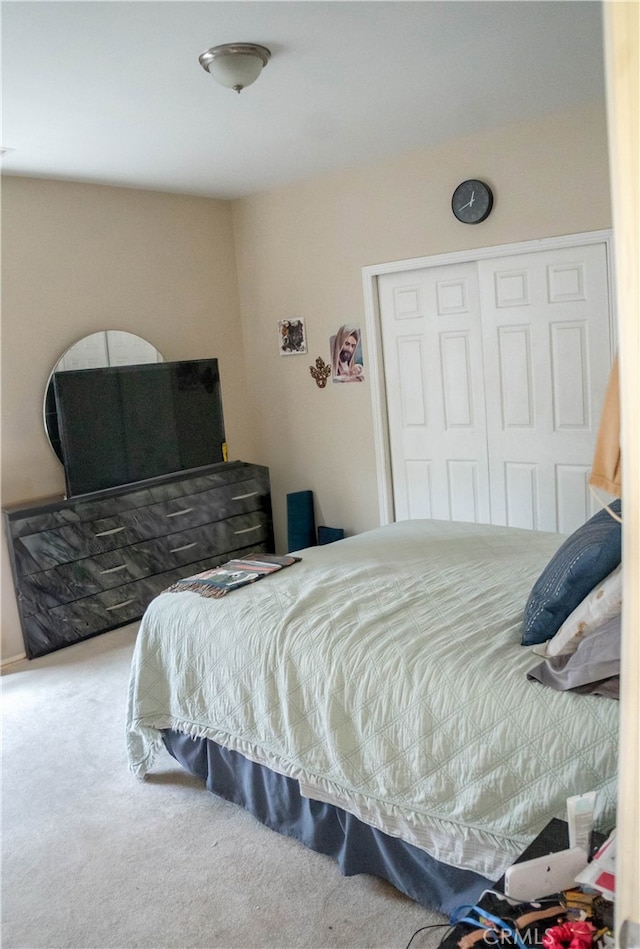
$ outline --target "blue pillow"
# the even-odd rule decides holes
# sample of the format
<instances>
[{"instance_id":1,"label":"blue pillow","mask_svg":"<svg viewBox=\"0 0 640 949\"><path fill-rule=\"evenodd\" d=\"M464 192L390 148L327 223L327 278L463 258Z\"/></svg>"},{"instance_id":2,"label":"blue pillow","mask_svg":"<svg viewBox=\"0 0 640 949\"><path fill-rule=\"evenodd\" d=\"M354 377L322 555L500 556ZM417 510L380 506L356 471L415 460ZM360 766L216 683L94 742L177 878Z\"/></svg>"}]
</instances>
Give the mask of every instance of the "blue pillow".
<instances>
[{"instance_id":1,"label":"blue pillow","mask_svg":"<svg viewBox=\"0 0 640 949\"><path fill-rule=\"evenodd\" d=\"M567 538L545 568L533 587L525 607L522 645L540 644L552 638L565 620L594 587L621 563L621 524L612 517L606 509L602 509ZM621 500L615 500L610 506L618 515L621 511Z\"/></svg>"}]
</instances>

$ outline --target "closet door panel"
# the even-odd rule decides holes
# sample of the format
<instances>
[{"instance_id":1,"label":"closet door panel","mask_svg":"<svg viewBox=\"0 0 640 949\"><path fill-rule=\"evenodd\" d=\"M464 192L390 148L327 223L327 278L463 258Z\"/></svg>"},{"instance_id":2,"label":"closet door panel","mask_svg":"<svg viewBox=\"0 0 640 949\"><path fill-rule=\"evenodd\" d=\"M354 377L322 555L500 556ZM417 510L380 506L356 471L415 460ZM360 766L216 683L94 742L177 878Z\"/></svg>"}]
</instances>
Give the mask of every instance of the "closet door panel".
<instances>
[{"instance_id":1,"label":"closet door panel","mask_svg":"<svg viewBox=\"0 0 640 949\"><path fill-rule=\"evenodd\" d=\"M606 251L604 243L577 247L478 261L478 273L486 378L496 382L486 388L487 445L490 470L492 522L570 533L597 509L588 490L588 478L610 364L609 314Z\"/></svg>"},{"instance_id":2,"label":"closet door panel","mask_svg":"<svg viewBox=\"0 0 640 949\"><path fill-rule=\"evenodd\" d=\"M396 520L425 517L486 522L490 521L481 327L475 262L380 276L379 280L385 381L389 422L389 436Z\"/></svg>"}]
</instances>

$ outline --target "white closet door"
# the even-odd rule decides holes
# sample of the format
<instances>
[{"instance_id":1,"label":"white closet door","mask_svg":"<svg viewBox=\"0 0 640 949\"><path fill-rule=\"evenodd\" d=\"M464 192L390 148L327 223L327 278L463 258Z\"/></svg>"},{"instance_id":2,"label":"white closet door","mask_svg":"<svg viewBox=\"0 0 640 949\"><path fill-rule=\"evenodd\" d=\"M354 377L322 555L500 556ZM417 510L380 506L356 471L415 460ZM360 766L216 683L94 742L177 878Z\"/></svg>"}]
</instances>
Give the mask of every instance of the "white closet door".
<instances>
[{"instance_id":1,"label":"white closet door","mask_svg":"<svg viewBox=\"0 0 640 949\"><path fill-rule=\"evenodd\" d=\"M378 283L393 484L395 519L430 518L483 522L490 520L482 344L476 264L472 262L380 276Z\"/></svg>"},{"instance_id":2,"label":"white closet door","mask_svg":"<svg viewBox=\"0 0 640 949\"><path fill-rule=\"evenodd\" d=\"M611 359L607 249L605 242L570 246L379 275L378 289L395 519L427 517L492 523L571 533L599 507L588 491L588 479Z\"/></svg>"},{"instance_id":3,"label":"white closet door","mask_svg":"<svg viewBox=\"0 0 640 949\"><path fill-rule=\"evenodd\" d=\"M610 365L609 306L606 245L595 244L479 261L478 270L483 331L485 376L490 382L486 388L487 435L493 523L544 530L571 532L597 509L588 489L588 478Z\"/></svg>"}]
</instances>

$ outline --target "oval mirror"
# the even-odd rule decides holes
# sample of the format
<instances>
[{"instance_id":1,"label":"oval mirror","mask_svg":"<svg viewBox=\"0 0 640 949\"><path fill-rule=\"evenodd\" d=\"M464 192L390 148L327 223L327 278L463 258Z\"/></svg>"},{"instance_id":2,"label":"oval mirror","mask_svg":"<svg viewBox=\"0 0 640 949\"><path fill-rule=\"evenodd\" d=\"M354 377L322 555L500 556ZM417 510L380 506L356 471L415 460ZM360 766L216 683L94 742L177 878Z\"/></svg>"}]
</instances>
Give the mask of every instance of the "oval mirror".
<instances>
[{"instance_id":1,"label":"oval mirror","mask_svg":"<svg viewBox=\"0 0 640 949\"><path fill-rule=\"evenodd\" d=\"M107 330L94 333L77 341L61 356L51 372L45 391L43 411L45 431L52 449L62 463L63 459L58 423L53 382L54 373L63 371L158 362L163 362L164 358L154 346L143 338L127 332L114 330Z\"/></svg>"}]
</instances>

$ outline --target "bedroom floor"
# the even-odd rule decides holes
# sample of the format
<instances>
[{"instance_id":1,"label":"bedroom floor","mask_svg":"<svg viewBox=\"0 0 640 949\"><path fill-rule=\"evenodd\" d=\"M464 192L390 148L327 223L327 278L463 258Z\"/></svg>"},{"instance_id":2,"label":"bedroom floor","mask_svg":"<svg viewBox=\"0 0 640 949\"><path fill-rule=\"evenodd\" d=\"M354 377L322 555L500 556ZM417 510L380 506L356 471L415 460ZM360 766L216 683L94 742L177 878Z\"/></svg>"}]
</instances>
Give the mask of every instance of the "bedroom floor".
<instances>
[{"instance_id":1,"label":"bedroom floor","mask_svg":"<svg viewBox=\"0 0 640 949\"><path fill-rule=\"evenodd\" d=\"M164 752L147 779L139 781L128 772L124 741L124 717L130 659L138 625L122 628L33 661L23 660L3 668L2 855L2 949L141 947L148 949L322 949L405 948L417 928L447 920L416 905L382 881L367 876L344 878L333 861L263 827L244 811L211 795ZM447 929L422 932L411 942L411 949L436 949Z\"/></svg>"}]
</instances>

